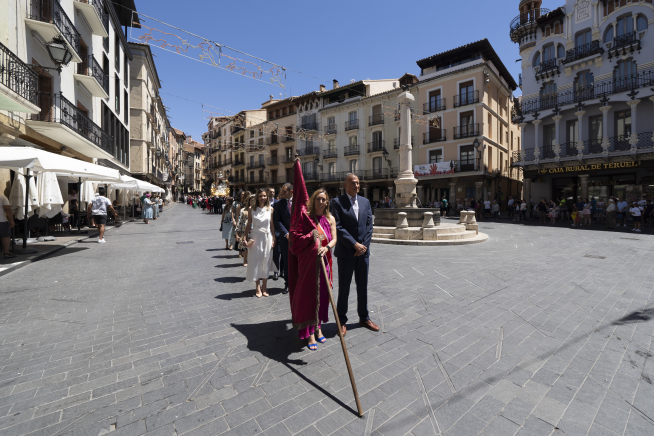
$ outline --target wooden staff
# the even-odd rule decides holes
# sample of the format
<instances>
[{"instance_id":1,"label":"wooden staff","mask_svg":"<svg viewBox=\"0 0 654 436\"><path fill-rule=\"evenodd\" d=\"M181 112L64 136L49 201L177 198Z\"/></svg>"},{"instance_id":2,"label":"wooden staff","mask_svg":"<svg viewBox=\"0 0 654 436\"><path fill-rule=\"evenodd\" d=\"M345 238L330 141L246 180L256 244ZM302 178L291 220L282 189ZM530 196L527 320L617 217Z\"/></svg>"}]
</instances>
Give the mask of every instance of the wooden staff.
<instances>
[{"instance_id":1,"label":"wooden staff","mask_svg":"<svg viewBox=\"0 0 654 436\"><path fill-rule=\"evenodd\" d=\"M346 364L355 399L359 417L363 417L362 405L361 406L357 389L349 358L340 323L333 297L331 286L324 261L324 257L319 256L322 269L328 288L330 302L333 310L333 314L337 325L337 329L345 359Z\"/></svg>"}]
</instances>

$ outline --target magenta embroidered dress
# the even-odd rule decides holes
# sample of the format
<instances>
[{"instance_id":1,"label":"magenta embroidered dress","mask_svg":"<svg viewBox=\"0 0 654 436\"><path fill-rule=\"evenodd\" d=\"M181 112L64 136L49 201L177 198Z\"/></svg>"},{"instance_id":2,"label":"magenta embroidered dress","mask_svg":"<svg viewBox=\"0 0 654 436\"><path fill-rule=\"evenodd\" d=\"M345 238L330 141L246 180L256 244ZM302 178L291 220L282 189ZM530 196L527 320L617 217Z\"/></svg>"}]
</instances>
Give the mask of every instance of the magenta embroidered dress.
<instances>
[{"instance_id":1,"label":"magenta embroidered dress","mask_svg":"<svg viewBox=\"0 0 654 436\"><path fill-rule=\"evenodd\" d=\"M298 330L300 339L308 339L316 330L321 328L321 323L328 322L329 296L329 292L322 268L319 266L320 287L318 311L318 326L311 325ZM331 227L328 219L323 214L318 221L318 232L321 237L319 242L322 247L326 246L332 241ZM330 282L330 287L332 284L332 259L331 250L324 255L325 266Z\"/></svg>"}]
</instances>

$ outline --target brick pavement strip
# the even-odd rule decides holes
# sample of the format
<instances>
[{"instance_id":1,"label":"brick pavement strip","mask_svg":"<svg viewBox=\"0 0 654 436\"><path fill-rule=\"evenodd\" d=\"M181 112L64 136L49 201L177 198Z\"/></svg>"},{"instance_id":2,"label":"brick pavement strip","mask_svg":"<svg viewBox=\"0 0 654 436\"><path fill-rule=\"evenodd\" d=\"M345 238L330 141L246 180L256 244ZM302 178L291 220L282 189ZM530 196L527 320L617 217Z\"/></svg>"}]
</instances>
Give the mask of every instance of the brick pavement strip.
<instances>
[{"instance_id":1,"label":"brick pavement strip","mask_svg":"<svg viewBox=\"0 0 654 436\"><path fill-rule=\"evenodd\" d=\"M295 435L374 436L434 434L434 420L445 435L580 434L654 434L654 349L654 310L651 305L654 288L654 237L643 234L625 240L623 233L494 223L485 244L456 247L373 246L369 290L371 317L381 323L381 309L386 333L373 333L350 324L346 340L366 417L374 410L371 422L355 417L352 393L333 322L323 326L328 342L310 353L290 328L287 297L280 294L282 281L270 281L271 299L256 299L236 253L224 251L218 237L219 218L178 204L149 226L134 222L108 232L104 246L84 241L0 277L0 436L138 435ZM350 310L356 307L356 292L351 292Z\"/></svg>"}]
</instances>

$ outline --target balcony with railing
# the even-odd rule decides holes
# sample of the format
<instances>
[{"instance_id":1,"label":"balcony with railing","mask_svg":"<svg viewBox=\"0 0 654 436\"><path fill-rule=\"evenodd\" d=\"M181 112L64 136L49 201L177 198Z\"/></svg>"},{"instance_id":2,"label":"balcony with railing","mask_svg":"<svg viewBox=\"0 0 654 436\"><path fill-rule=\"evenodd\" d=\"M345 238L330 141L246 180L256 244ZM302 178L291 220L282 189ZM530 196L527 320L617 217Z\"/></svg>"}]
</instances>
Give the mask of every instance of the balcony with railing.
<instances>
[{"instance_id":1,"label":"balcony with railing","mask_svg":"<svg viewBox=\"0 0 654 436\"><path fill-rule=\"evenodd\" d=\"M566 57L562 60L561 64L567 64L596 54L600 54L604 53L604 49L600 46L601 42L596 40L589 43L581 45L577 47L566 51Z\"/></svg>"},{"instance_id":2,"label":"balcony with railing","mask_svg":"<svg viewBox=\"0 0 654 436\"><path fill-rule=\"evenodd\" d=\"M475 91L463 92L458 94L454 96L454 108L479 103L479 90L473 90Z\"/></svg>"},{"instance_id":3,"label":"balcony with railing","mask_svg":"<svg viewBox=\"0 0 654 436\"><path fill-rule=\"evenodd\" d=\"M311 145L306 145L303 147L298 147L297 150L297 154L300 156L305 156L320 155L320 147Z\"/></svg>"},{"instance_id":4,"label":"balcony with railing","mask_svg":"<svg viewBox=\"0 0 654 436\"><path fill-rule=\"evenodd\" d=\"M426 113L431 113L446 110L446 99L436 99L438 100L427 102L429 103L424 103L423 107L423 111Z\"/></svg>"},{"instance_id":5,"label":"balcony with railing","mask_svg":"<svg viewBox=\"0 0 654 436\"><path fill-rule=\"evenodd\" d=\"M307 171L305 170L302 171L303 177L305 181L316 181L320 180L320 175L315 169Z\"/></svg>"},{"instance_id":6,"label":"balcony with railing","mask_svg":"<svg viewBox=\"0 0 654 436\"><path fill-rule=\"evenodd\" d=\"M454 139L459 139L479 136L479 126L478 122L473 124L469 124L455 127L454 134Z\"/></svg>"},{"instance_id":7,"label":"balcony with railing","mask_svg":"<svg viewBox=\"0 0 654 436\"><path fill-rule=\"evenodd\" d=\"M88 89L93 96L105 99L109 97L109 80L108 76L104 71L93 55L83 56L82 62L77 64L77 70L73 77Z\"/></svg>"},{"instance_id":8,"label":"balcony with railing","mask_svg":"<svg viewBox=\"0 0 654 436\"><path fill-rule=\"evenodd\" d=\"M340 172L335 172L331 173L327 172L329 173L321 173L320 176L320 181L323 182L329 183L330 182L338 182L342 180L342 176Z\"/></svg>"},{"instance_id":9,"label":"balcony with railing","mask_svg":"<svg viewBox=\"0 0 654 436\"><path fill-rule=\"evenodd\" d=\"M385 141L381 140L383 141L377 141L369 142L368 145L368 151L369 153L378 152L382 152L386 150L385 147Z\"/></svg>"},{"instance_id":10,"label":"balcony with railing","mask_svg":"<svg viewBox=\"0 0 654 436\"><path fill-rule=\"evenodd\" d=\"M271 146L277 145L279 144L279 140L280 138L276 135L271 135L271 137L267 138L266 137L265 143L266 145Z\"/></svg>"},{"instance_id":11,"label":"balcony with railing","mask_svg":"<svg viewBox=\"0 0 654 436\"><path fill-rule=\"evenodd\" d=\"M43 135L63 144L80 153L93 158L118 158L116 148L112 137L107 134L76 106L60 94L37 92L37 104L41 109L40 113L28 115L27 125Z\"/></svg>"},{"instance_id":12,"label":"balcony with railing","mask_svg":"<svg viewBox=\"0 0 654 436\"><path fill-rule=\"evenodd\" d=\"M253 184L265 184L266 182L265 176L263 171L258 171L253 174L249 174L247 177L247 182Z\"/></svg>"},{"instance_id":13,"label":"balcony with railing","mask_svg":"<svg viewBox=\"0 0 654 436\"><path fill-rule=\"evenodd\" d=\"M580 150L578 142L570 142L561 144L558 157L552 145L547 145L541 148L537 155L534 148L522 149L525 155L524 160L524 164L529 165L538 159L540 163L548 160L553 161L557 158L563 160L578 160L580 155L590 158L604 158L604 149L601 139L584 140ZM608 145L606 151L608 154L608 158L615 156L637 155L643 153L652 153L654 148L654 143L651 132L643 132L636 135L637 141L632 145L632 136L622 135L608 138ZM513 165L522 165L523 161L520 150L513 153Z\"/></svg>"},{"instance_id":14,"label":"balcony with railing","mask_svg":"<svg viewBox=\"0 0 654 436\"><path fill-rule=\"evenodd\" d=\"M319 124L318 122L306 122L308 123L303 123L297 126L297 130L313 131L317 131L320 129Z\"/></svg>"},{"instance_id":15,"label":"balcony with railing","mask_svg":"<svg viewBox=\"0 0 654 436\"><path fill-rule=\"evenodd\" d=\"M47 42L56 37L61 37L70 48L73 62L78 63L82 61L80 56L81 38L80 34L60 4L58 0L30 0L27 4L27 12L26 23L29 28L37 33Z\"/></svg>"},{"instance_id":16,"label":"balcony with railing","mask_svg":"<svg viewBox=\"0 0 654 436\"><path fill-rule=\"evenodd\" d=\"M105 13L102 0L75 0L73 3L75 8L84 16L90 27L93 34L103 37L108 37L108 25L109 17L107 13Z\"/></svg>"},{"instance_id":17,"label":"balcony with railing","mask_svg":"<svg viewBox=\"0 0 654 436\"><path fill-rule=\"evenodd\" d=\"M363 173L363 180L383 180L388 179L396 177L395 176L393 169L385 168L374 168L376 169L366 170Z\"/></svg>"},{"instance_id":18,"label":"balcony with railing","mask_svg":"<svg viewBox=\"0 0 654 436\"><path fill-rule=\"evenodd\" d=\"M285 164L288 164L296 162L295 161L295 157L293 156L287 155L284 155L280 156L280 161Z\"/></svg>"},{"instance_id":19,"label":"balcony with railing","mask_svg":"<svg viewBox=\"0 0 654 436\"><path fill-rule=\"evenodd\" d=\"M267 159L267 164L270 165L278 165L280 162L278 156L272 156Z\"/></svg>"},{"instance_id":20,"label":"balcony with railing","mask_svg":"<svg viewBox=\"0 0 654 436\"><path fill-rule=\"evenodd\" d=\"M361 154L360 153L360 149L359 146L348 146L344 148L344 156L357 155Z\"/></svg>"},{"instance_id":21,"label":"balcony with railing","mask_svg":"<svg viewBox=\"0 0 654 436\"><path fill-rule=\"evenodd\" d=\"M328 124L328 125L324 127L324 133L327 134L336 134L337 132L337 125L335 124Z\"/></svg>"},{"instance_id":22,"label":"balcony with railing","mask_svg":"<svg viewBox=\"0 0 654 436\"><path fill-rule=\"evenodd\" d=\"M423 134L423 144L427 144L432 143L446 141L446 129L431 129Z\"/></svg>"},{"instance_id":23,"label":"balcony with railing","mask_svg":"<svg viewBox=\"0 0 654 436\"><path fill-rule=\"evenodd\" d=\"M237 158L235 160L234 158L233 165L235 167L244 166L245 164L246 163L242 160Z\"/></svg>"},{"instance_id":24,"label":"balcony with railing","mask_svg":"<svg viewBox=\"0 0 654 436\"><path fill-rule=\"evenodd\" d=\"M323 158L326 159L337 158L338 156L338 154L336 148L329 148L323 152Z\"/></svg>"},{"instance_id":25,"label":"balcony with railing","mask_svg":"<svg viewBox=\"0 0 654 436\"><path fill-rule=\"evenodd\" d=\"M634 74L610 79L583 87L577 87L573 89L528 100L522 102L521 112L523 115L564 106L595 99L636 89L654 86L654 70L647 70Z\"/></svg>"},{"instance_id":26,"label":"balcony with railing","mask_svg":"<svg viewBox=\"0 0 654 436\"><path fill-rule=\"evenodd\" d=\"M640 52L641 48L641 40L637 36L637 32L633 31L616 37L614 38L608 51L608 57L609 61L614 57L618 57L620 54L625 55L628 53L632 53L637 50Z\"/></svg>"},{"instance_id":27,"label":"balcony with railing","mask_svg":"<svg viewBox=\"0 0 654 436\"><path fill-rule=\"evenodd\" d=\"M37 89L38 77L35 71L26 64L6 47L0 42L0 90L0 110L13 111L31 113L36 113L40 110L37 105Z\"/></svg>"},{"instance_id":28,"label":"balcony with railing","mask_svg":"<svg viewBox=\"0 0 654 436\"><path fill-rule=\"evenodd\" d=\"M249 161L246 166L248 170L255 169L261 169L265 168L265 163L262 161Z\"/></svg>"},{"instance_id":29,"label":"balcony with railing","mask_svg":"<svg viewBox=\"0 0 654 436\"><path fill-rule=\"evenodd\" d=\"M558 59L554 58L540 63L536 70L536 77L539 79L560 74L558 63Z\"/></svg>"},{"instance_id":30,"label":"balcony with railing","mask_svg":"<svg viewBox=\"0 0 654 436\"><path fill-rule=\"evenodd\" d=\"M375 114L371 116L369 116L369 126L384 124L384 115L382 114Z\"/></svg>"},{"instance_id":31,"label":"balcony with railing","mask_svg":"<svg viewBox=\"0 0 654 436\"><path fill-rule=\"evenodd\" d=\"M359 129L359 120L357 119L353 119L355 120L350 120L345 122L345 126L344 130L347 131L352 130Z\"/></svg>"},{"instance_id":32,"label":"balcony with railing","mask_svg":"<svg viewBox=\"0 0 654 436\"><path fill-rule=\"evenodd\" d=\"M400 143L400 138L394 138L393 143L394 145L394 149L399 149L401 144ZM414 138L412 135L411 140L411 145L414 146Z\"/></svg>"},{"instance_id":33,"label":"balcony with railing","mask_svg":"<svg viewBox=\"0 0 654 436\"><path fill-rule=\"evenodd\" d=\"M286 136L282 136L282 141L285 142L290 142L295 140L295 137L292 135L284 135Z\"/></svg>"},{"instance_id":34,"label":"balcony with railing","mask_svg":"<svg viewBox=\"0 0 654 436\"><path fill-rule=\"evenodd\" d=\"M541 8L535 8L522 13L513 19L510 24L510 36L513 42L518 42L524 35L535 32L538 25L537 20L541 15L545 15L551 11L549 9Z\"/></svg>"}]
</instances>

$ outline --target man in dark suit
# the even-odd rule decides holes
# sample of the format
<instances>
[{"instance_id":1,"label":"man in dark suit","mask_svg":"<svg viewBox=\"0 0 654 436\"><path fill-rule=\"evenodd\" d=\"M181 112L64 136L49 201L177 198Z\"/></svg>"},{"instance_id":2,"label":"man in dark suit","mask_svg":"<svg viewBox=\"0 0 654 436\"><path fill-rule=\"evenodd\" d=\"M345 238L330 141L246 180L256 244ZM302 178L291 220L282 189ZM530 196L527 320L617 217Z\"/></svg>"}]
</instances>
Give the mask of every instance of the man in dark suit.
<instances>
[{"instance_id":1,"label":"man in dark suit","mask_svg":"<svg viewBox=\"0 0 654 436\"><path fill-rule=\"evenodd\" d=\"M357 291L357 309L360 325L373 331L379 331L379 327L370 320L367 305L367 290L369 266L369 251L373 230L373 217L370 202L364 197L357 195L360 186L358 176L349 173L345 181L346 194L333 199L331 212L335 219L337 232L337 242L335 248L335 255L338 260L338 273L339 289L337 305L337 312L341 323L343 337L346 333L346 327L349 295L352 276L354 275Z\"/></svg>"},{"instance_id":2,"label":"man in dark suit","mask_svg":"<svg viewBox=\"0 0 654 436\"><path fill-rule=\"evenodd\" d=\"M281 253L280 249L279 244L274 244L273 251L272 255L274 264L277 269L273 274L273 280L278 280L280 268L280 257ZM270 206L274 212L275 205L280 201L275 198L275 188L271 187L267 188L268 197L270 204Z\"/></svg>"},{"instance_id":3,"label":"man in dark suit","mask_svg":"<svg viewBox=\"0 0 654 436\"><path fill-rule=\"evenodd\" d=\"M280 271L283 271L285 284L283 294L289 293L288 282L288 258L289 236L293 188L292 183L285 183L281 189L280 194L280 200L276 202L273 208L273 221L275 229L276 242L279 247L281 258L281 267Z\"/></svg>"}]
</instances>

